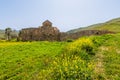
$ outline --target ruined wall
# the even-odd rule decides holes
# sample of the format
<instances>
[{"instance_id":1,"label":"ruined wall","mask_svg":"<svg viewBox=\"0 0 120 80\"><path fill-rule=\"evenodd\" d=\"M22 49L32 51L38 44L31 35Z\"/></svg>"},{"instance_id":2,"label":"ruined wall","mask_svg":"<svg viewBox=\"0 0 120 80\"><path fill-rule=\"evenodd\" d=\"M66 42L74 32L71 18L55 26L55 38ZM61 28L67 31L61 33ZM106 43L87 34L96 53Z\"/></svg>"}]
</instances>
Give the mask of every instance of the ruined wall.
<instances>
[{"instance_id":1,"label":"ruined wall","mask_svg":"<svg viewBox=\"0 0 120 80\"><path fill-rule=\"evenodd\" d=\"M43 22L43 26L42 26L38 28L30 28L22 29L19 34L20 39L23 41L59 41L60 39L60 34L59 30L55 27L52 27L52 23L47 20L48 21Z\"/></svg>"},{"instance_id":2,"label":"ruined wall","mask_svg":"<svg viewBox=\"0 0 120 80\"><path fill-rule=\"evenodd\" d=\"M31 41L33 37L32 38L33 35L31 34L35 33L32 31L38 28L25 28L27 29L23 29L19 32L19 36L20 40L25 41L29 41L27 40Z\"/></svg>"},{"instance_id":3,"label":"ruined wall","mask_svg":"<svg viewBox=\"0 0 120 80\"><path fill-rule=\"evenodd\" d=\"M39 28L31 28L23 29L21 30L19 35L22 41L65 41L69 39L77 39L84 36L99 35L106 34L111 33L109 34L113 33L115 33L110 31L104 30L87 30L74 33L68 34L64 32L59 32L59 30L55 27L41 27Z\"/></svg>"},{"instance_id":4,"label":"ruined wall","mask_svg":"<svg viewBox=\"0 0 120 80\"><path fill-rule=\"evenodd\" d=\"M110 33L114 33L113 32L105 30L86 30L74 33L72 33L68 34L64 32L60 32L56 27L52 27L52 23L49 21L47 20L41 24L43 25L37 28L30 28L22 29L19 34L19 39L23 41L65 41L69 39L77 39L83 36L98 35L106 34Z\"/></svg>"},{"instance_id":5,"label":"ruined wall","mask_svg":"<svg viewBox=\"0 0 120 80\"><path fill-rule=\"evenodd\" d=\"M42 35L41 34L42 40L54 41L55 40L59 41L59 34L60 34L59 30L55 27L48 27L50 26L46 27L43 26L40 28Z\"/></svg>"},{"instance_id":6,"label":"ruined wall","mask_svg":"<svg viewBox=\"0 0 120 80\"><path fill-rule=\"evenodd\" d=\"M74 33L66 34L68 33L61 33L61 42L62 40L65 41L63 40L73 39L77 39L84 36L98 35L108 34L115 33L110 31L104 30L85 30L83 31L82 31Z\"/></svg>"}]
</instances>

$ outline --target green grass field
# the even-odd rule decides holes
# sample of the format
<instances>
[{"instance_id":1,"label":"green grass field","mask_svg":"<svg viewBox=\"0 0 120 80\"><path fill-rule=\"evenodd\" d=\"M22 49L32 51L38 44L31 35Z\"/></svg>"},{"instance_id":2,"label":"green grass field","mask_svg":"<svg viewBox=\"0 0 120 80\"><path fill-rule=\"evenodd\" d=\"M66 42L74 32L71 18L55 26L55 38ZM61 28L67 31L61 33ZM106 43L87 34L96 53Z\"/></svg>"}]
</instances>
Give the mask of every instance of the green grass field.
<instances>
[{"instance_id":1,"label":"green grass field","mask_svg":"<svg viewBox=\"0 0 120 80\"><path fill-rule=\"evenodd\" d=\"M0 41L0 80L119 80L120 78L120 34L107 34L109 35L96 36L84 37L79 39L72 42L49 42L45 41L41 42L12 42Z\"/></svg>"},{"instance_id":2,"label":"green grass field","mask_svg":"<svg viewBox=\"0 0 120 80\"><path fill-rule=\"evenodd\" d=\"M23 80L23 79L25 80L27 79L28 80L33 76L34 76L42 69L48 66L52 59L53 58L57 55L61 53L62 49L66 43L64 42L0 42L0 80L12 79L13 80L20 80L18 79Z\"/></svg>"}]
</instances>

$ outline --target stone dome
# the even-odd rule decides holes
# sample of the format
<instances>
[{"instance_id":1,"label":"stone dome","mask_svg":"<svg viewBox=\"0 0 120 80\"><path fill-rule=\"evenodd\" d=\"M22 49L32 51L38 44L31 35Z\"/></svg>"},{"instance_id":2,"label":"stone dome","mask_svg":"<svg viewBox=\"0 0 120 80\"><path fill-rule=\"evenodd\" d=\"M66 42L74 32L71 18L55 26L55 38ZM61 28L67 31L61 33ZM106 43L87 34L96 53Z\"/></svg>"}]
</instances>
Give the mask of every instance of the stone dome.
<instances>
[{"instance_id":1,"label":"stone dome","mask_svg":"<svg viewBox=\"0 0 120 80\"><path fill-rule=\"evenodd\" d=\"M51 22L48 20L45 21L41 24L44 26L52 26L52 22Z\"/></svg>"}]
</instances>

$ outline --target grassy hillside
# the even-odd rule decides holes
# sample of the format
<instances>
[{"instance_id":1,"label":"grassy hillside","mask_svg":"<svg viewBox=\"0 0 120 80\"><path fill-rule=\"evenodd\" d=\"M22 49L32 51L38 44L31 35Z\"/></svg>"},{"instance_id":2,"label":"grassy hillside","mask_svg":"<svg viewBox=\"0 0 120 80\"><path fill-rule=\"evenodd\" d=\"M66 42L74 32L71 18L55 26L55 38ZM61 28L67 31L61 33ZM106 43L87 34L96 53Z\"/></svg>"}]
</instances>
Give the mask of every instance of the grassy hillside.
<instances>
[{"instance_id":1,"label":"grassy hillside","mask_svg":"<svg viewBox=\"0 0 120 80\"><path fill-rule=\"evenodd\" d=\"M46 42L9 42L1 41L0 44L0 80L7 80L5 79L12 80L76 80L74 79L81 80L119 80L120 78L120 51L120 34L110 34L106 35L98 36L84 37L79 39L72 42Z\"/></svg>"},{"instance_id":2,"label":"grassy hillside","mask_svg":"<svg viewBox=\"0 0 120 80\"><path fill-rule=\"evenodd\" d=\"M120 59L120 36L119 38L120 34L116 34L118 35L112 35L112 37L104 42L98 49L97 53L95 57L95 61L97 61L96 64L96 69L95 71L100 75L98 76L106 80L119 80L120 78L120 61L119 63Z\"/></svg>"},{"instance_id":3,"label":"grassy hillside","mask_svg":"<svg viewBox=\"0 0 120 80\"><path fill-rule=\"evenodd\" d=\"M87 27L81 28L76 29L68 31L68 33L73 33L84 30L107 30L116 32L120 32L120 18L115 18L117 19L113 19L104 23L95 24Z\"/></svg>"}]
</instances>

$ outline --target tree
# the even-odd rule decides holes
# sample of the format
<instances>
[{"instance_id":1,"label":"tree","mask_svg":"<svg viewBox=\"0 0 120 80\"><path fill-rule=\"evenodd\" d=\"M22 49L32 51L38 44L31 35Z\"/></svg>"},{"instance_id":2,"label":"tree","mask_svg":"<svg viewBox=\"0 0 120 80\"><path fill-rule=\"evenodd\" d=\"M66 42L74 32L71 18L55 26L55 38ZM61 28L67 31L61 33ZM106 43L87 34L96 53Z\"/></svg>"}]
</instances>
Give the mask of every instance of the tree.
<instances>
[{"instance_id":1,"label":"tree","mask_svg":"<svg viewBox=\"0 0 120 80\"><path fill-rule=\"evenodd\" d=\"M6 28L5 30L6 40L10 41L11 39L11 35L12 29L10 28Z\"/></svg>"}]
</instances>

